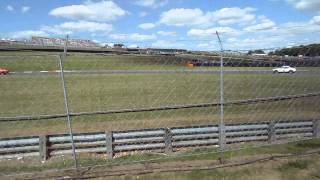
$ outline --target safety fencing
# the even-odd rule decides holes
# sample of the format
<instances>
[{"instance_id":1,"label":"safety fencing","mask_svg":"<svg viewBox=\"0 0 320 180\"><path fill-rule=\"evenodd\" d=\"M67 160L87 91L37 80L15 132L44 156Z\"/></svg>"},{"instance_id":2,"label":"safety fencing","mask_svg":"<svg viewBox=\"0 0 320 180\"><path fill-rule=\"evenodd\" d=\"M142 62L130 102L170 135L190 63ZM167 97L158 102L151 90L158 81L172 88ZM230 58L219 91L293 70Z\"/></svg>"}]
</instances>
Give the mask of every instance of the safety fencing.
<instances>
[{"instance_id":1,"label":"safety fencing","mask_svg":"<svg viewBox=\"0 0 320 180\"><path fill-rule=\"evenodd\" d=\"M77 153L105 153L111 160L117 153L126 152L146 151L163 152L169 154L173 152L179 151L180 148L219 145L219 125L198 125L200 126L178 127L151 129L147 129L120 131L112 131L88 133L78 133L73 135ZM302 120L300 121L261 122L244 124L226 124L225 129L225 143L230 144L250 142L266 142L271 144L278 142L287 142L291 139L300 139L316 137L320 137L320 120ZM10 138L4 138L0 139L0 159L33 156L39 156L41 160L45 160L52 156L64 155L72 153L69 134L57 134L53 135L48 135Z\"/></svg>"}]
</instances>

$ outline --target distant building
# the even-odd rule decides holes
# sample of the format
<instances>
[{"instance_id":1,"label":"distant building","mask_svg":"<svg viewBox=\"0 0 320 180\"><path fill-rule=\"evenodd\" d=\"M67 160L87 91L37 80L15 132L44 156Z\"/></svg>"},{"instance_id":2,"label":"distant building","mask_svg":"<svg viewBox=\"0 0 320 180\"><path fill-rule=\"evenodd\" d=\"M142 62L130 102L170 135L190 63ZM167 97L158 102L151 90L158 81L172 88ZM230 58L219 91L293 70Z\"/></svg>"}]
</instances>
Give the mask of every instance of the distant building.
<instances>
[{"instance_id":1,"label":"distant building","mask_svg":"<svg viewBox=\"0 0 320 180\"><path fill-rule=\"evenodd\" d=\"M147 48L146 51L147 54L159 54L163 55L170 54L176 54L187 53L187 50L181 49L169 49L153 48Z\"/></svg>"},{"instance_id":2,"label":"distant building","mask_svg":"<svg viewBox=\"0 0 320 180\"><path fill-rule=\"evenodd\" d=\"M264 53L254 53L250 55L254 56L268 56L268 54Z\"/></svg>"},{"instance_id":3,"label":"distant building","mask_svg":"<svg viewBox=\"0 0 320 180\"><path fill-rule=\"evenodd\" d=\"M9 45L11 43L8 41L4 40L0 40L0 45Z\"/></svg>"}]
</instances>

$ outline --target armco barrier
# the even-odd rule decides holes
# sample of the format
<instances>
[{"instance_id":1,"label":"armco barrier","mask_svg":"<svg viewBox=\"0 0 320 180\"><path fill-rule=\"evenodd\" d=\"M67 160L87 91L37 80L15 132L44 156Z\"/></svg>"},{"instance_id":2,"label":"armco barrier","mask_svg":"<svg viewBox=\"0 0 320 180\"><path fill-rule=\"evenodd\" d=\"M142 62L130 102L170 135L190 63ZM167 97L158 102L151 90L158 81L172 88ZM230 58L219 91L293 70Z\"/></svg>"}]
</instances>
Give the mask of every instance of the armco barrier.
<instances>
[{"instance_id":1,"label":"armco barrier","mask_svg":"<svg viewBox=\"0 0 320 180\"><path fill-rule=\"evenodd\" d=\"M218 125L201 125L201 126L148 129L121 131L114 131L74 134L74 138L77 153L106 153L110 159L117 153L127 151L125 152L144 150L171 153L185 147L196 147L203 146L218 145L219 139ZM249 142L262 142L271 143L288 140L292 138L296 139L303 138L319 137L320 133L319 120L305 120L301 121L291 121L265 122L242 124L230 124L226 125L226 144ZM51 156L54 156L72 153L69 134L62 134L58 135L36 136L25 137L0 138L0 158L11 158L31 156L38 156L43 160L47 159Z\"/></svg>"}]
</instances>

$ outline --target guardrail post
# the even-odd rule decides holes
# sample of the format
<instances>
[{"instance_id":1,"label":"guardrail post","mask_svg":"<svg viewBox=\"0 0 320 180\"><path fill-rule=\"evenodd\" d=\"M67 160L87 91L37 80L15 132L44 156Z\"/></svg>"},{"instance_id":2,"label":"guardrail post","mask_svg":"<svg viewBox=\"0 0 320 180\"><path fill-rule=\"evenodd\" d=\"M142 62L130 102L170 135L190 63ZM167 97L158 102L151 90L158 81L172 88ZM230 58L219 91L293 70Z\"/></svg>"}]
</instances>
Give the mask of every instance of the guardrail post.
<instances>
[{"instance_id":1,"label":"guardrail post","mask_svg":"<svg viewBox=\"0 0 320 180\"><path fill-rule=\"evenodd\" d=\"M268 142L271 144L275 142L276 140L275 124L273 121L269 123L268 130Z\"/></svg>"},{"instance_id":2,"label":"guardrail post","mask_svg":"<svg viewBox=\"0 0 320 180\"><path fill-rule=\"evenodd\" d=\"M220 150L224 151L223 150L226 144L226 137L227 139L226 134L226 127L224 123L220 123L218 127L219 135L218 143L219 145Z\"/></svg>"},{"instance_id":3,"label":"guardrail post","mask_svg":"<svg viewBox=\"0 0 320 180\"><path fill-rule=\"evenodd\" d=\"M169 154L173 152L172 143L172 133L170 128L166 128L165 131L164 142L165 140L165 153Z\"/></svg>"},{"instance_id":4,"label":"guardrail post","mask_svg":"<svg viewBox=\"0 0 320 180\"><path fill-rule=\"evenodd\" d=\"M313 135L315 138L319 138L320 136L320 120L314 120L313 123Z\"/></svg>"},{"instance_id":5,"label":"guardrail post","mask_svg":"<svg viewBox=\"0 0 320 180\"><path fill-rule=\"evenodd\" d=\"M108 159L112 159L114 155L113 148L113 132L111 131L106 131L106 150Z\"/></svg>"},{"instance_id":6,"label":"guardrail post","mask_svg":"<svg viewBox=\"0 0 320 180\"><path fill-rule=\"evenodd\" d=\"M43 136L39 136L39 151L40 159L41 161L45 161L49 158L48 145L48 136L46 135L41 135Z\"/></svg>"}]
</instances>

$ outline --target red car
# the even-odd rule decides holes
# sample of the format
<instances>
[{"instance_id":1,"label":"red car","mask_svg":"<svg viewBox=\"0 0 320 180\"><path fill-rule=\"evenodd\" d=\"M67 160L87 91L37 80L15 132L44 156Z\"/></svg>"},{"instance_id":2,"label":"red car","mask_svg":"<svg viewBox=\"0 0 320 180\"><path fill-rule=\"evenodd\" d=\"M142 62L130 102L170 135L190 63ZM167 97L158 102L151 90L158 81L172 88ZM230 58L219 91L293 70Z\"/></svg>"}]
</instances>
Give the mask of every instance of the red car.
<instances>
[{"instance_id":1,"label":"red car","mask_svg":"<svg viewBox=\"0 0 320 180\"><path fill-rule=\"evenodd\" d=\"M5 75L9 73L9 70L1 68L0 69L0 75Z\"/></svg>"}]
</instances>

